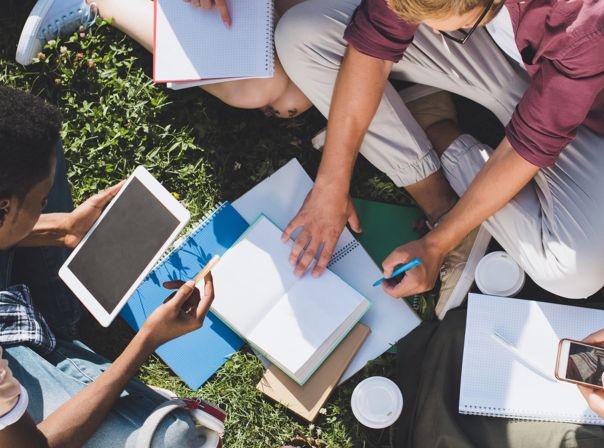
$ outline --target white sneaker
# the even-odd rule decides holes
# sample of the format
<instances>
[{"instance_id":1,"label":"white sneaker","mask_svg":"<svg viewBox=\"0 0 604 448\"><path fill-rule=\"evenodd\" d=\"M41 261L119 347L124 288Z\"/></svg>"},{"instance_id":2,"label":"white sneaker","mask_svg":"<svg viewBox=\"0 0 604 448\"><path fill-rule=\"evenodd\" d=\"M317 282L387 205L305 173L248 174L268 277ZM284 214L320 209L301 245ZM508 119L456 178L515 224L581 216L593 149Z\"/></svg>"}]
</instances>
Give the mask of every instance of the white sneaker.
<instances>
[{"instance_id":1,"label":"white sneaker","mask_svg":"<svg viewBox=\"0 0 604 448\"><path fill-rule=\"evenodd\" d=\"M31 64L48 41L73 33L81 25L88 26L96 17L92 7L86 3L86 0L38 0L30 13L22 31L19 41L16 54L16 61L25 66Z\"/></svg>"}]
</instances>

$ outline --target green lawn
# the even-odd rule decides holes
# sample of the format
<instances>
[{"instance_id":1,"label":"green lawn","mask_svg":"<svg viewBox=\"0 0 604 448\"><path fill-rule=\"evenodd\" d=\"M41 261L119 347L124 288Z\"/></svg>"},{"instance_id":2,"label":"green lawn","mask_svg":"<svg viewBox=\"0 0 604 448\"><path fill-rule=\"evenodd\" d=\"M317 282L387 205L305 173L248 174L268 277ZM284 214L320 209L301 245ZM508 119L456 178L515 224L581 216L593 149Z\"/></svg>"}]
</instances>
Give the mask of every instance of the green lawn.
<instances>
[{"instance_id":1,"label":"green lawn","mask_svg":"<svg viewBox=\"0 0 604 448\"><path fill-rule=\"evenodd\" d=\"M320 155L310 147L310 137L325 125L324 119L314 109L294 120L268 118L258 111L237 110L227 106L198 89L175 92L151 84L151 56L129 39L106 24L98 24L81 36L77 34L48 48L40 62L25 68L14 63L15 44L33 1L5 0L0 16L0 83L32 92L59 106L64 118L62 133L74 199L78 203L90 195L126 177L138 164L143 164L171 191L178 195L196 218L221 201L235 199L293 157L297 157L311 175L315 175ZM261 364L249 351L243 350L232 358L200 391L189 390L159 359L153 358L142 368L141 377L148 383L169 388L183 396L200 395L222 405L229 413L225 443L226 447L275 447L294 440L298 446L361 447L392 447L393 434L390 430L378 431L367 430L357 423L348 406L353 387L367 375L391 375L395 355L385 354L337 390L314 425L310 425L262 396L255 387L263 372ZM404 194L362 159L354 176L353 194L358 197L397 203L410 203ZM131 338L132 331L119 319L108 329L103 329L88 317L82 325L82 339L104 355L113 360Z\"/></svg>"}]
</instances>

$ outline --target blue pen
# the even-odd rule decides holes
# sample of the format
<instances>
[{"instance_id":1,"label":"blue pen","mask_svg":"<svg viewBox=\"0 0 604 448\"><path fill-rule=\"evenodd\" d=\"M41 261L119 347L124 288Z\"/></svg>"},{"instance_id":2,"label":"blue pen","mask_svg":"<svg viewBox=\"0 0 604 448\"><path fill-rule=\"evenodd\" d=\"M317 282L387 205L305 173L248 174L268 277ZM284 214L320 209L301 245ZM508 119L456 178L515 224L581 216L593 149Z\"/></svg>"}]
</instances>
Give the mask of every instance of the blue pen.
<instances>
[{"instance_id":1,"label":"blue pen","mask_svg":"<svg viewBox=\"0 0 604 448\"><path fill-rule=\"evenodd\" d=\"M421 261L418 257L410 262L405 264L401 266L392 273L390 277L386 278L383 277L375 282L373 284L374 287L380 285L384 280L388 280L412 268L421 264Z\"/></svg>"}]
</instances>

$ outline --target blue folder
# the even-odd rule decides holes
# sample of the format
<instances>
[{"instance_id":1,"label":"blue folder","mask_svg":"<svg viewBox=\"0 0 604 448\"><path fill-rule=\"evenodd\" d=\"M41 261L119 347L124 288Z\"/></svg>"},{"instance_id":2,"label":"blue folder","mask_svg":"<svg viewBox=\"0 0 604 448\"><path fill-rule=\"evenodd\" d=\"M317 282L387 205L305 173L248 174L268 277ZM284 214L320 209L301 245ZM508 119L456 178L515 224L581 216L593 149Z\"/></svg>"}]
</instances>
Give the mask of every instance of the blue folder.
<instances>
[{"instance_id":1,"label":"blue folder","mask_svg":"<svg viewBox=\"0 0 604 448\"><path fill-rule=\"evenodd\" d=\"M160 305L171 292L162 287L163 282L170 280L191 280L214 255L223 255L237 240L249 226L237 211L227 202L218 207L181 240L175 247L153 270L136 290L120 314L134 330L139 330L149 314ZM192 389L198 389L245 343L235 333L210 312L207 316L202 328L167 343L158 348L156 352L171 369Z\"/></svg>"}]
</instances>

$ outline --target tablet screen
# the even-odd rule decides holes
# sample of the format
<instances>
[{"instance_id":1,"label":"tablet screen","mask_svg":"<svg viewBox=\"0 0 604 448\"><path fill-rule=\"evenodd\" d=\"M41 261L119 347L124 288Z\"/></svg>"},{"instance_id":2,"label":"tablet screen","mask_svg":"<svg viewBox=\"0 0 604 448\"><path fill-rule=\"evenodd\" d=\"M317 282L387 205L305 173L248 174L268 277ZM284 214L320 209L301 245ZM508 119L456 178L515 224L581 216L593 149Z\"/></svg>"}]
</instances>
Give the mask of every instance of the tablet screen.
<instances>
[{"instance_id":1,"label":"tablet screen","mask_svg":"<svg viewBox=\"0 0 604 448\"><path fill-rule=\"evenodd\" d=\"M109 314L117 305L179 225L179 220L134 176L131 181L71 261L68 266L73 273Z\"/></svg>"}]
</instances>

